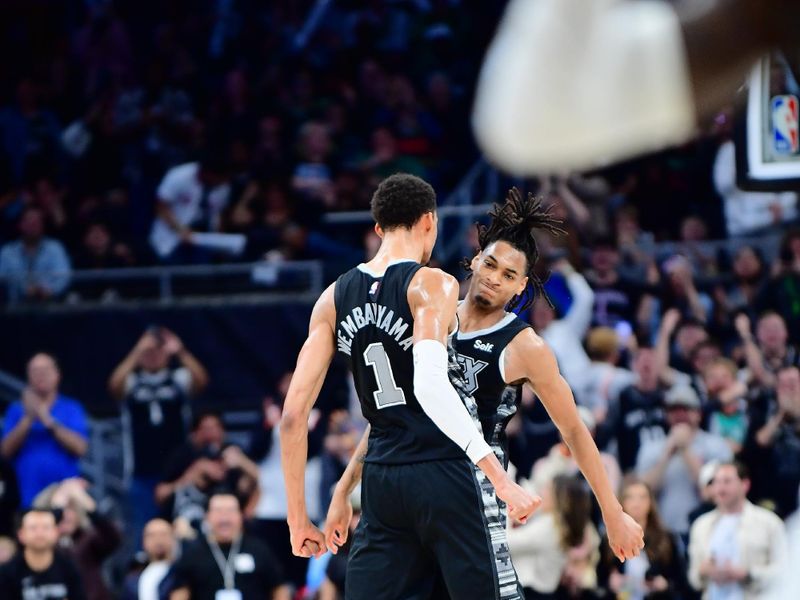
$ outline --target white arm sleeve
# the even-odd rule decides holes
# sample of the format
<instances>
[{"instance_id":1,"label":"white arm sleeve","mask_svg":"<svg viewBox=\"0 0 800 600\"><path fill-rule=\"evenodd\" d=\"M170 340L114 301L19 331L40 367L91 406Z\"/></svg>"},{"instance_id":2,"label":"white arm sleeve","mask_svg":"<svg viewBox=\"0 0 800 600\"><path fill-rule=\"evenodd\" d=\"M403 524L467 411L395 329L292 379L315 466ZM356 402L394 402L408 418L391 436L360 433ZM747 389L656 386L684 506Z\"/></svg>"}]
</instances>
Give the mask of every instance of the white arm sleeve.
<instances>
[{"instance_id":1,"label":"white arm sleeve","mask_svg":"<svg viewBox=\"0 0 800 600\"><path fill-rule=\"evenodd\" d=\"M472 120L477 140L489 158L508 171L519 174L555 172L590 168L688 139L694 133L695 109L679 18L668 2L613 0L511 0L485 59L478 84Z\"/></svg>"},{"instance_id":2,"label":"white arm sleeve","mask_svg":"<svg viewBox=\"0 0 800 600\"><path fill-rule=\"evenodd\" d=\"M479 429L469 414L466 407L449 381L447 370L448 363L447 350L443 344L435 340L421 340L413 346L414 368L414 378L413 382L415 395L425 413L441 431L464 451L474 464L492 452Z\"/></svg>"}]
</instances>

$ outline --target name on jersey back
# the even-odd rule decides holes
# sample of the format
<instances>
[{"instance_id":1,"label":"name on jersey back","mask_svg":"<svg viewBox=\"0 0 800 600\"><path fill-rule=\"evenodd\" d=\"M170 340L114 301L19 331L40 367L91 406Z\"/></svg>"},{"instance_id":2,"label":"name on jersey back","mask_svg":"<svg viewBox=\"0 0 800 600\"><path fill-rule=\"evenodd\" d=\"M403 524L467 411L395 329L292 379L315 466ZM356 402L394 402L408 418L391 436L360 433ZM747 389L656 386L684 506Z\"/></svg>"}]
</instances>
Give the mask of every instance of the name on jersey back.
<instances>
[{"instance_id":1,"label":"name on jersey back","mask_svg":"<svg viewBox=\"0 0 800 600\"><path fill-rule=\"evenodd\" d=\"M345 319L341 320L337 329L337 350L351 356L351 348L353 340L357 332L368 325L372 325L384 331L396 340L403 350L407 351L413 345L413 330L409 332L409 324L400 316L395 317L394 311L376 303L365 303L363 307L354 307ZM407 331L408 335L404 337Z\"/></svg>"}]
</instances>

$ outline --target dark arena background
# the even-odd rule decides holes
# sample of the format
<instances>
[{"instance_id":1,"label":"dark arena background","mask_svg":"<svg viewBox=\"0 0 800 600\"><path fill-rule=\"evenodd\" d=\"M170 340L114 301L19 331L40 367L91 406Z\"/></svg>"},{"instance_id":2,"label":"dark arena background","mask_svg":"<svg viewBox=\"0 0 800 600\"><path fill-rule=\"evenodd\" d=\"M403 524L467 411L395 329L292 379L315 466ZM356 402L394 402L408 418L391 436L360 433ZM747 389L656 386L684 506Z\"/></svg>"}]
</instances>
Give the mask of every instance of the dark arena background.
<instances>
[{"instance_id":1,"label":"dark arena background","mask_svg":"<svg viewBox=\"0 0 800 600\"><path fill-rule=\"evenodd\" d=\"M796 49L766 53L732 96L685 143L585 171L560 170L530 177L510 174L481 152L472 129L472 111L482 63L507 3L475 0L6 0L0 1L0 564L0 599L344 599L345 553L309 560L291 556L278 432L283 401L315 300L339 274L375 256L380 243L370 211L371 196L384 178L403 171L426 179L438 194L439 235L431 263L466 282L461 262L479 247L475 226L512 186L539 196L568 233L539 236L540 270L555 310L542 317L536 305L520 314L553 349L623 506L645 529L646 553L621 565L610 552L600 512L585 481L544 408L529 389L508 429L511 466L522 485L545 498L540 514L509 534L510 554L528 598L713 599L797 599L800 591L774 588L790 552L800 481L800 81ZM348 368L336 357L311 415L306 490L310 519L322 525L336 484L366 427ZM206 505L211 492L223 485L238 498L245 529L264 551L238 555L234 569L258 582L220 590L193 571L226 569L211 556L186 561L208 532ZM56 561L37 568L27 554L38 544L21 524L30 507L56 511ZM740 491L748 497L737 519L750 519L743 535L736 523L696 530L697 519ZM578 521L584 532L577 541L564 533ZM566 484L570 501L552 499ZM719 465L736 459L739 471Z\"/></svg>"}]
</instances>

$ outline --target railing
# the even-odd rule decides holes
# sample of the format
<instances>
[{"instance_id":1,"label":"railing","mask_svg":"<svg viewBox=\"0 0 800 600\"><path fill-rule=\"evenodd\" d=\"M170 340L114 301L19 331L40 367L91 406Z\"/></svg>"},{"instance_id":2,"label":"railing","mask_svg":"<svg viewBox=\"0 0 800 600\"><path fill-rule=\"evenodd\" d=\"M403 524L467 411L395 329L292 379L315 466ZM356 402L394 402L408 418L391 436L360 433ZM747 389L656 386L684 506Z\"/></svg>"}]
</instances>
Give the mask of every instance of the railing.
<instances>
[{"instance_id":1,"label":"railing","mask_svg":"<svg viewBox=\"0 0 800 600\"><path fill-rule=\"evenodd\" d=\"M269 296L280 297L290 291L295 298L315 299L322 293L324 281L323 265L321 261L297 261L284 263L264 262L237 264L166 266L127 268L102 270L78 270L70 273L70 287L65 297L64 305L80 305L88 299L119 302L128 300L145 301L149 300L164 304L212 298L223 294L227 297L251 298L255 301L266 300ZM0 288L14 285L15 278L11 276L5 281L0 277ZM19 303L10 290L7 296L10 307Z\"/></svg>"}]
</instances>

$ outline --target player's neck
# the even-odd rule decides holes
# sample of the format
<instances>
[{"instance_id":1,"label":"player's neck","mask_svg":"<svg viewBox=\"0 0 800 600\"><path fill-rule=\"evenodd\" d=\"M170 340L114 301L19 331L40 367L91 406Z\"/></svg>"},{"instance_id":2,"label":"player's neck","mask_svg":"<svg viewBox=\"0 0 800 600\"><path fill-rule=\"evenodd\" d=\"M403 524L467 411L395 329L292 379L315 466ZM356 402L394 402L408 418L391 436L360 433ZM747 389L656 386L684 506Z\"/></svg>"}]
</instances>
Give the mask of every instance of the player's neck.
<instances>
[{"instance_id":1,"label":"player's neck","mask_svg":"<svg viewBox=\"0 0 800 600\"><path fill-rule=\"evenodd\" d=\"M54 557L54 553L52 550L42 551L35 551L31 549L24 549L24 558L27 565L31 570L38 572L45 571L51 566Z\"/></svg>"},{"instance_id":2,"label":"player's neck","mask_svg":"<svg viewBox=\"0 0 800 600\"><path fill-rule=\"evenodd\" d=\"M476 303L472 297L468 292L466 299L460 305L457 311L459 322L459 331L466 333L477 331L491 327L503 319L506 315L504 307L488 308L483 307Z\"/></svg>"},{"instance_id":3,"label":"player's neck","mask_svg":"<svg viewBox=\"0 0 800 600\"><path fill-rule=\"evenodd\" d=\"M422 244L413 235L411 231L401 230L386 232L382 243L377 253L371 260L366 263L370 268L377 271L381 271L387 267L391 262L401 260L411 260L416 262L420 262L422 258L423 252Z\"/></svg>"}]
</instances>

